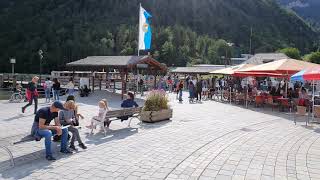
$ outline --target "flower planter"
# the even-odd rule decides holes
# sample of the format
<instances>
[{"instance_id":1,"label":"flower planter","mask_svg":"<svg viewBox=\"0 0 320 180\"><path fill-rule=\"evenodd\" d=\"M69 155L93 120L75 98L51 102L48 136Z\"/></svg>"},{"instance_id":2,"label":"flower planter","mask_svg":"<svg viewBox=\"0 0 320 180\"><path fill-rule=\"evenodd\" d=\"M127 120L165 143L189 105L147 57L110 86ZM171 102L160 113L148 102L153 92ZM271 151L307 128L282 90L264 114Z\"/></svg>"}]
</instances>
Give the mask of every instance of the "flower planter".
<instances>
[{"instance_id":1,"label":"flower planter","mask_svg":"<svg viewBox=\"0 0 320 180\"><path fill-rule=\"evenodd\" d=\"M171 118L172 118L172 114L173 110L171 109L162 109L164 110L156 111L141 111L140 117L141 121L146 122L157 122L161 121L168 120Z\"/></svg>"}]
</instances>

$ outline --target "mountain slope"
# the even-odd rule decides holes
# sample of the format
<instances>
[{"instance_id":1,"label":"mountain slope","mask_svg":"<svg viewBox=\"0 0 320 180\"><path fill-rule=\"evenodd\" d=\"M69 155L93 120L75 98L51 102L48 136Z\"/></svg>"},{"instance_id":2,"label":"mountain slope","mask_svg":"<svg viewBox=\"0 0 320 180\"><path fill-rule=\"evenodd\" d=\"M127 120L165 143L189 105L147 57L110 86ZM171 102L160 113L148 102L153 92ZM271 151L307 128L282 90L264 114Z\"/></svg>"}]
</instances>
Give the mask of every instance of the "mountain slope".
<instances>
[{"instance_id":1,"label":"mountain slope","mask_svg":"<svg viewBox=\"0 0 320 180\"><path fill-rule=\"evenodd\" d=\"M318 0L278 0L280 3L281 4L293 10L299 15L310 22L314 25L316 25L319 29L320 25L320 11L319 13L320 5L320 1Z\"/></svg>"},{"instance_id":2,"label":"mountain slope","mask_svg":"<svg viewBox=\"0 0 320 180\"><path fill-rule=\"evenodd\" d=\"M45 71L63 67L66 62L74 60L90 55L105 55L132 54L136 52L136 47L139 0L34 0L30 1L20 0L0 0L0 61L1 65L0 72L8 69L8 59L15 56L20 63L17 66L18 71L36 71L38 64L37 52L41 47L45 52L44 66ZM253 30L253 52L262 52L273 51L284 46L294 46L306 52L313 48L317 35L305 22L294 14L284 10L273 0L183 0L178 1L166 0L141 0L143 6L153 15L152 24L154 31L152 52L158 55L160 61L165 62L171 61L177 64L186 64L181 55L169 56L167 51L175 52L175 48L185 52L186 59L201 58L203 54L195 44L201 42L203 38L198 35L207 35L211 38L222 38L234 43L242 53L249 53L249 40L251 26ZM176 28L166 29L166 27L173 27L178 25L184 28ZM209 45L202 50L208 54ZM207 44L213 41L204 40Z\"/></svg>"}]
</instances>

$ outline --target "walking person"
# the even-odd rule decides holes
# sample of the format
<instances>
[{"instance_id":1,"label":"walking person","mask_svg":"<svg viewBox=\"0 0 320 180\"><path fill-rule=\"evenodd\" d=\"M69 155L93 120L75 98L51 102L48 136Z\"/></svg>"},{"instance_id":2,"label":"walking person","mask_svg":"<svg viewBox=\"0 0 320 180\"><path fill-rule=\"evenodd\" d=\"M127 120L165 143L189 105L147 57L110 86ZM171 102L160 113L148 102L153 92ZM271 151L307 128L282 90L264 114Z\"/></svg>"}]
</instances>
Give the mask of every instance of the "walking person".
<instances>
[{"instance_id":1,"label":"walking person","mask_svg":"<svg viewBox=\"0 0 320 180\"><path fill-rule=\"evenodd\" d=\"M75 86L73 80L73 78L70 78L69 83L67 85L68 95L74 95L74 90Z\"/></svg>"},{"instance_id":2,"label":"walking person","mask_svg":"<svg viewBox=\"0 0 320 180\"><path fill-rule=\"evenodd\" d=\"M192 81L189 81L189 87L188 85L189 93L189 103L190 103L194 102L195 92L195 87Z\"/></svg>"},{"instance_id":3,"label":"walking person","mask_svg":"<svg viewBox=\"0 0 320 180\"><path fill-rule=\"evenodd\" d=\"M60 92L60 83L57 78L54 78L53 81L54 82L52 87L53 91L54 99L55 101L59 100Z\"/></svg>"},{"instance_id":4,"label":"walking person","mask_svg":"<svg viewBox=\"0 0 320 180\"><path fill-rule=\"evenodd\" d=\"M141 77L138 83L139 85L139 89L142 97L144 94L143 95L144 91L144 84L143 77Z\"/></svg>"},{"instance_id":5,"label":"walking person","mask_svg":"<svg viewBox=\"0 0 320 180\"><path fill-rule=\"evenodd\" d=\"M171 93L173 89L173 82L170 76L169 76L167 81L169 93Z\"/></svg>"},{"instance_id":6,"label":"walking person","mask_svg":"<svg viewBox=\"0 0 320 180\"><path fill-rule=\"evenodd\" d=\"M49 77L47 78L46 79L46 80L44 84L44 88L45 92L46 103L50 102L51 100L51 92L53 83L52 82Z\"/></svg>"},{"instance_id":7,"label":"walking person","mask_svg":"<svg viewBox=\"0 0 320 180\"><path fill-rule=\"evenodd\" d=\"M202 80L202 95L204 100L207 100L208 96L208 83L206 79L204 80Z\"/></svg>"},{"instance_id":8,"label":"walking person","mask_svg":"<svg viewBox=\"0 0 320 180\"><path fill-rule=\"evenodd\" d=\"M32 81L28 83L27 89L26 96L28 100L28 104L27 104L23 107L22 108L22 113L24 113L26 108L32 105L33 100L35 105L34 108L34 114L36 114L37 110L38 102L38 98L37 83L39 79L36 75L35 77L32 78Z\"/></svg>"},{"instance_id":9,"label":"walking person","mask_svg":"<svg viewBox=\"0 0 320 180\"><path fill-rule=\"evenodd\" d=\"M178 86L179 98L179 102L182 102L183 101L182 96L182 92L184 87L183 82L181 79L180 82Z\"/></svg>"},{"instance_id":10,"label":"walking person","mask_svg":"<svg viewBox=\"0 0 320 180\"><path fill-rule=\"evenodd\" d=\"M196 87L196 97L197 101L201 101L202 97L202 87L203 89L202 84L202 80L201 78L198 82L197 80Z\"/></svg>"},{"instance_id":11,"label":"walking person","mask_svg":"<svg viewBox=\"0 0 320 180\"><path fill-rule=\"evenodd\" d=\"M175 78L174 76L174 78L173 86L174 92L178 92L177 91L179 80L177 75Z\"/></svg>"}]
</instances>

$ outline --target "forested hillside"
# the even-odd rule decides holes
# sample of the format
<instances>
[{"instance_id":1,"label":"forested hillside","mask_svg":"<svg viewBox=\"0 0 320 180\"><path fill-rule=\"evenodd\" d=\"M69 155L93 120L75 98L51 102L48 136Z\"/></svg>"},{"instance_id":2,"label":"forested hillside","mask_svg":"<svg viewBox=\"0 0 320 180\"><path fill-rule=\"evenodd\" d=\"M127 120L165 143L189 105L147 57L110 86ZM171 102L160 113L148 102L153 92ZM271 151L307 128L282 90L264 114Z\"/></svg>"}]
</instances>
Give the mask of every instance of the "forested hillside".
<instances>
[{"instance_id":1,"label":"forested hillside","mask_svg":"<svg viewBox=\"0 0 320 180\"><path fill-rule=\"evenodd\" d=\"M281 4L288 8L292 9L294 11L299 15L305 19L310 22L311 25L318 29L320 29L320 10L319 12L320 6L320 1L318 0L278 0L280 3Z\"/></svg>"},{"instance_id":2,"label":"forested hillside","mask_svg":"<svg viewBox=\"0 0 320 180\"><path fill-rule=\"evenodd\" d=\"M47 73L54 69L63 69L66 62L92 55L130 55L137 54L137 38L139 1L152 15L153 40L152 47L152 55L162 62L181 66L190 63L223 63L221 56L232 53L236 54L249 52L250 30L252 26L252 52L267 52L274 51L280 48L289 46L298 48L303 52L308 52L313 49L318 41L317 33L305 23L302 19L280 7L274 0L148 0L36 0L30 1L22 0L0 0L0 72L10 71L9 57L17 58L17 72L38 72L39 58L37 51L41 48L44 52L44 69ZM235 44L231 50L225 43L230 42Z\"/></svg>"}]
</instances>

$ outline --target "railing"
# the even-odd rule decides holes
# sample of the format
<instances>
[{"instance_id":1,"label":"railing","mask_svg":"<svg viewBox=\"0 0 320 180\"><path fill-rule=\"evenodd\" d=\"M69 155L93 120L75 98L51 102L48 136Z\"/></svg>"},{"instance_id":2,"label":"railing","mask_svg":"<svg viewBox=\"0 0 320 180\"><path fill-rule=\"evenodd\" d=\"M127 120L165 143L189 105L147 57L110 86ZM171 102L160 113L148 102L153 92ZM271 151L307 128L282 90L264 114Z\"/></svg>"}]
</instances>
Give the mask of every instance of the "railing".
<instances>
[{"instance_id":1,"label":"railing","mask_svg":"<svg viewBox=\"0 0 320 180\"><path fill-rule=\"evenodd\" d=\"M0 88L0 100L8 100L13 92L11 88Z\"/></svg>"}]
</instances>

